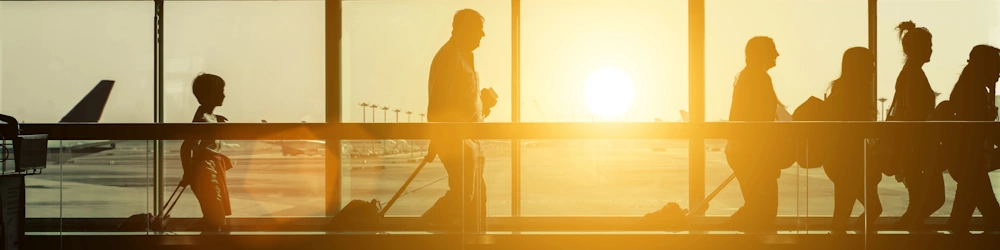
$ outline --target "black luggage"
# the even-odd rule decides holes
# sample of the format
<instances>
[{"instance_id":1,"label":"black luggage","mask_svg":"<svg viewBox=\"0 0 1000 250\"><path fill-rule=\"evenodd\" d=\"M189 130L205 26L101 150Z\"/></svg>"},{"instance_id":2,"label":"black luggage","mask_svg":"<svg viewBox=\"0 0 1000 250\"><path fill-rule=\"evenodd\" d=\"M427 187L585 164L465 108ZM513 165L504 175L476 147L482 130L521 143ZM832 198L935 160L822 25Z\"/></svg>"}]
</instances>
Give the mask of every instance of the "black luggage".
<instances>
[{"instance_id":1,"label":"black luggage","mask_svg":"<svg viewBox=\"0 0 1000 250\"><path fill-rule=\"evenodd\" d=\"M150 213L136 214L131 216L119 225L118 229L124 231L143 231L147 229L151 231L160 231L164 229L170 217L169 215L179 199L181 194L186 190L187 186L182 187L179 183L178 185L164 206L162 214L158 216L154 216Z\"/></svg>"},{"instance_id":2,"label":"black luggage","mask_svg":"<svg viewBox=\"0 0 1000 250\"><path fill-rule=\"evenodd\" d=\"M687 226L687 219L693 216L701 213L708 209L708 203L716 196L737 176L733 173L711 193L704 199L689 210L687 209L681 209L679 204L672 202L667 204L661 209L654 212L648 213L640 220L641 224L661 226L669 227L669 229L680 230Z\"/></svg>"},{"instance_id":3,"label":"black luggage","mask_svg":"<svg viewBox=\"0 0 1000 250\"><path fill-rule=\"evenodd\" d=\"M369 201L361 200L354 200L350 202L338 213L333 217L329 225L329 229L333 231L356 230L378 230L382 219L388 210L404 192L408 186L426 164L429 160L423 160L385 206L381 208L381 204L376 198Z\"/></svg>"}]
</instances>

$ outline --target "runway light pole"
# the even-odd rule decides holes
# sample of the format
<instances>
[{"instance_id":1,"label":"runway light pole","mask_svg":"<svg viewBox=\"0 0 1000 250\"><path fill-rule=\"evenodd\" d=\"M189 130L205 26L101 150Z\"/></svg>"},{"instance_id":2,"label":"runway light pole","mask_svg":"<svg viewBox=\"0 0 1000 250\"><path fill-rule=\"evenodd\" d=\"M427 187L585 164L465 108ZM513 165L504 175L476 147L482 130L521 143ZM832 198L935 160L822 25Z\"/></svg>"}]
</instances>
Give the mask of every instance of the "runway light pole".
<instances>
[{"instance_id":1,"label":"runway light pole","mask_svg":"<svg viewBox=\"0 0 1000 250\"><path fill-rule=\"evenodd\" d=\"M887 114L886 113L887 111L884 106L886 101L887 101L887 98L883 97L878 99L882 104L882 109L881 116L883 121L887 120L885 119Z\"/></svg>"}]
</instances>

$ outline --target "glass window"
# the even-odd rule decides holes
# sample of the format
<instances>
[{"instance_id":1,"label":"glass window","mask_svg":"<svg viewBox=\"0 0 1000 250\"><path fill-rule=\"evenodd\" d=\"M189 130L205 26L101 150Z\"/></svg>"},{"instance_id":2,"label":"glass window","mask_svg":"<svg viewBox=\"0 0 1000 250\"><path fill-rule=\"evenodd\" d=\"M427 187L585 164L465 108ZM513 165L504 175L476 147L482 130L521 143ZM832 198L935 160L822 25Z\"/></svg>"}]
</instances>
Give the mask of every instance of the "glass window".
<instances>
[{"instance_id":1,"label":"glass window","mask_svg":"<svg viewBox=\"0 0 1000 250\"><path fill-rule=\"evenodd\" d=\"M233 168L225 172L233 217L260 217L325 216L324 176L325 168L325 143L317 141L293 140L289 141L253 140L222 140L221 152L233 160ZM167 198L182 178L184 172L180 162L180 147L183 141L164 141L165 153L165 183L164 197ZM187 191L181 198L171 215L175 217L203 217L198 201L192 191Z\"/></svg>"},{"instance_id":2,"label":"glass window","mask_svg":"<svg viewBox=\"0 0 1000 250\"><path fill-rule=\"evenodd\" d=\"M103 111L65 121L80 122L147 123L153 121L153 28L152 23L154 7L152 1L106 2L68 2L4 1L0 4L0 86L0 112L28 123L53 123L62 121L79 102ZM102 80L114 80L113 87L99 84ZM93 98L83 98L93 92Z\"/></svg>"},{"instance_id":3,"label":"glass window","mask_svg":"<svg viewBox=\"0 0 1000 250\"><path fill-rule=\"evenodd\" d=\"M811 96L823 98L833 80L840 76L843 53L849 48L859 46L868 47L867 1L805 1L783 0L744 1L726 0L708 0L706 6L706 121L728 120L732 101L735 78L745 65L745 49L749 40L756 36L766 36L772 38L779 54L775 67L768 71L779 99L791 112ZM783 170L778 180L779 200L778 216L831 216L833 212L833 185L822 169L805 169L793 166ZM706 145L718 144L722 152L706 152L706 194L716 188L732 172L725 157L725 140L707 140ZM738 179L729 184L714 200L706 214L717 216L730 216L744 204ZM863 211L859 204L854 210L855 216Z\"/></svg>"},{"instance_id":4,"label":"glass window","mask_svg":"<svg viewBox=\"0 0 1000 250\"><path fill-rule=\"evenodd\" d=\"M230 123L285 122L325 122L325 3L321 1L167 1L164 6L165 24L164 58L165 121L189 123L199 104L192 91L192 80L201 73L218 74L226 83L224 104L213 112L227 117ZM223 153L234 160L234 166L227 174L233 217L325 216L324 179L325 166L323 141L282 141L224 140ZM167 141L165 147L166 197L181 177L182 171L178 157L181 141ZM173 213L175 217L200 217L201 213L194 195L184 195Z\"/></svg>"},{"instance_id":5,"label":"glass window","mask_svg":"<svg viewBox=\"0 0 1000 250\"><path fill-rule=\"evenodd\" d=\"M657 119L664 121L683 121L677 110L686 110L688 103L687 3L683 1L630 0L626 1L589 0L585 1L545 0L522 2L521 13L521 118L523 122L653 121Z\"/></svg>"},{"instance_id":6,"label":"glass window","mask_svg":"<svg viewBox=\"0 0 1000 250\"><path fill-rule=\"evenodd\" d=\"M478 48L474 50L474 64L481 88L493 88L499 96L498 103L491 111L485 122L511 122L511 2L504 0L477 1L461 0L443 1L345 1L343 7L343 120L349 122L425 122L428 102L428 84L431 63L442 46L450 40L454 16L457 11L468 8L477 11L483 17L485 34ZM352 158L343 160L344 204L353 199L369 200L374 198L387 202L417 166L422 156L426 154L427 140L398 140L386 138L373 141L345 141L345 145L351 147ZM510 142L482 140L483 152L486 158L484 176L487 188L487 212L489 216L510 216L511 210ZM424 168L416 177L404 194L386 215L392 216L419 216L429 209L449 189L447 175L439 159ZM405 142L410 148L398 148Z\"/></svg>"},{"instance_id":7,"label":"glass window","mask_svg":"<svg viewBox=\"0 0 1000 250\"><path fill-rule=\"evenodd\" d=\"M522 1L521 14L521 118L523 122L668 121L683 121L688 104L687 53L687 4L683 1L603 1L599 0L579 1ZM521 149L523 194L521 203L523 214L529 216L594 216L641 215L658 210L670 201L688 207L688 140L524 140Z\"/></svg>"},{"instance_id":8,"label":"glass window","mask_svg":"<svg viewBox=\"0 0 1000 250\"><path fill-rule=\"evenodd\" d=\"M480 88L494 88L500 98L485 122L511 122L511 2L504 0L476 1L462 0L443 1L345 1L343 7L343 106L344 122L397 122L395 110L400 110L398 122L424 121L428 100L428 80L431 63L435 55L451 36L453 17L458 10L469 8L476 10L484 17L484 36L479 47L473 52L475 57L475 69L478 73Z\"/></svg>"},{"instance_id":9,"label":"glass window","mask_svg":"<svg viewBox=\"0 0 1000 250\"><path fill-rule=\"evenodd\" d=\"M922 67L933 90L938 93L937 102L948 100L951 92L961 72L966 65L972 47L981 44L996 45L1000 40L1000 31L995 24L997 20L997 14L1000 9L1000 2L980 0L974 1L956 1L952 0L922 1L883 0L878 2L878 96L885 99L883 111L890 108L895 92L895 84L906 58L896 28L901 22L912 21L919 27L926 27L932 35L933 53L929 62ZM884 215L899 216L905 213L907 194L904 184L886 178L879 186L883 189L902 190L893 194L891 199L899 202L886 207ZM948 173L944 173L946 199L944 204L933 216L949 216L953 202L956 184ZM993 172L989 174L996 179L1000 174ZM994 187L1000 186L994 181Z\"/></svg>"},{"instance_id":10,"label":"glass window","mask_svg":"<svg viewBox=\"0 0 1000 250\"><path fill-rule=\"evenodd\" d=\"M25 123L87 122L148 123L153 121L153 23L153 1L96 2L0 1L0 109L0 113L12 116ZM105 140L71 141L49 140L48 167L40 174L26 177L26 217L34 218L124 218L134 214L151 212L152 175L151 144L146 141L109 141Z\"/></svg>"},{"instance_id":11,"label":"glass window","mask_svg":"<svg viewBox=\"0 0 1000 250\"><path fill-rule=\"evenodd\" d=\"M222 77L226 83L225 103L217 112L224 115L232 122L255 123L265 120L269 122L325 122L325 6L323 1L167 1L164 6L164 37L164 89L165 121L189 123L198 103L191 90L192 81L199 73L211 73Z\"/></svg>"}]
</instances>

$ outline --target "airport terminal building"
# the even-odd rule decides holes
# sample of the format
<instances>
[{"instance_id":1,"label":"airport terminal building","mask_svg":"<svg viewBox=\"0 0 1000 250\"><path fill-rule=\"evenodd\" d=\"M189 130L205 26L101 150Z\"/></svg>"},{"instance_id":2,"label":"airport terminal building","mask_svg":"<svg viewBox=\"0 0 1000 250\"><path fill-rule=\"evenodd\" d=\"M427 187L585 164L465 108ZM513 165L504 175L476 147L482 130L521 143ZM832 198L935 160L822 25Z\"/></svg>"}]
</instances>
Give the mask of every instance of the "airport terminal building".
<instances>
[{"instance_id":1,"label":"airport terminal building","mask_svg":"<svg viewBox=\"0 0 1000 250\"><path fill-rule=\"evenodd\" d=\"M882 249L997 248L1000 209L994 189L1000 186L996 144L996 78L967 89L966 71L994 68L982 66L977 45L1000 46L1000 1L819 0L805 1L745 0L420 0L40 1L0 0L0 114L14 118L1 127L0 209L4 249L742 249ZM920 92L935 93L933 118L900 121L898 107L908 107L912 72L920 72ZM828 105L851 92L866 119L802 118L816 100ZM993 119L965 119L960 107L944 113L939 103L964 103L966 93L982 94L975 104ZM987 144L948 152L955 138ZM743 111L764 106L766 119L744 119ZM913 39L927 39L925 54L917 54ZM752 159L738 157L737 148L757 150ZM854 61L851 50L867 52L867 61ZM845 155L856 150L849 163L830 160ZM907 148L926 141L927 151ZM840 91L848 79L855 92Z\"/></svg>"}]
</instances>

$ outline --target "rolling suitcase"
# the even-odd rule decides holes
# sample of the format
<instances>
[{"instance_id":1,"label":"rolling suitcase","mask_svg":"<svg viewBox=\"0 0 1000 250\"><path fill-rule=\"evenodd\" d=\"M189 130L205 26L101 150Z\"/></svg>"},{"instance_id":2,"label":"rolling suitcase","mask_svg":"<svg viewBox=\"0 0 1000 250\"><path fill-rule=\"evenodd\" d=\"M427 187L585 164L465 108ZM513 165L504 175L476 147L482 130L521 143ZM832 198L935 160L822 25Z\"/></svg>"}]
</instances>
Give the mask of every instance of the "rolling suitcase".
<instances>
[{"instance_id":1,"label":"rolling suitcase","mask_svg":"<svg viewBox=\"0 0 1000 250\"><path fill-rule=\"evenodd\" d=\"M139 231L146 230L148 225L149 231L162 231L165 227L170 217L169 214L177 203L182 193L186 190L187 186L182 187L179 183L168 200L163 209L162 214L155 216L149 213L137 214L131 216L119 225L118 229L125 231Z\"/></svg>"},{"instance_id":2,"label":"rolling suitcase","mask_svg":"<svg viewBox=\"0 0 1000 250\"><path fill-rule=\"evenodd\" d=\"M690 209L681 209L679 204L672 202L669 203L659 210L651 213L647 213L640 221L640 223L649 225L666 226L673 229L680 229L685 226L687 218L707 210L709 202L720 193L722 189L728 185L737 176L733 173L711 193L707 197Z\"/></svg>"},{"instance_id":3,"label":"rolling suitcase","mask_svg":"<svg viewBox=\"0 0 1000 250\"><path fill-rule=\"evenodd\" d=\"M333 231L356 230L375 230L379 229L382 219L388 210L395 203L398 198L402 196L407 187L429 161L423 159L419 165L383 208L380 203L376 198L369 201L363 200L354 200L350 202L338 213L332 219L328 228Z\"/></svg>"}]
</instances>

